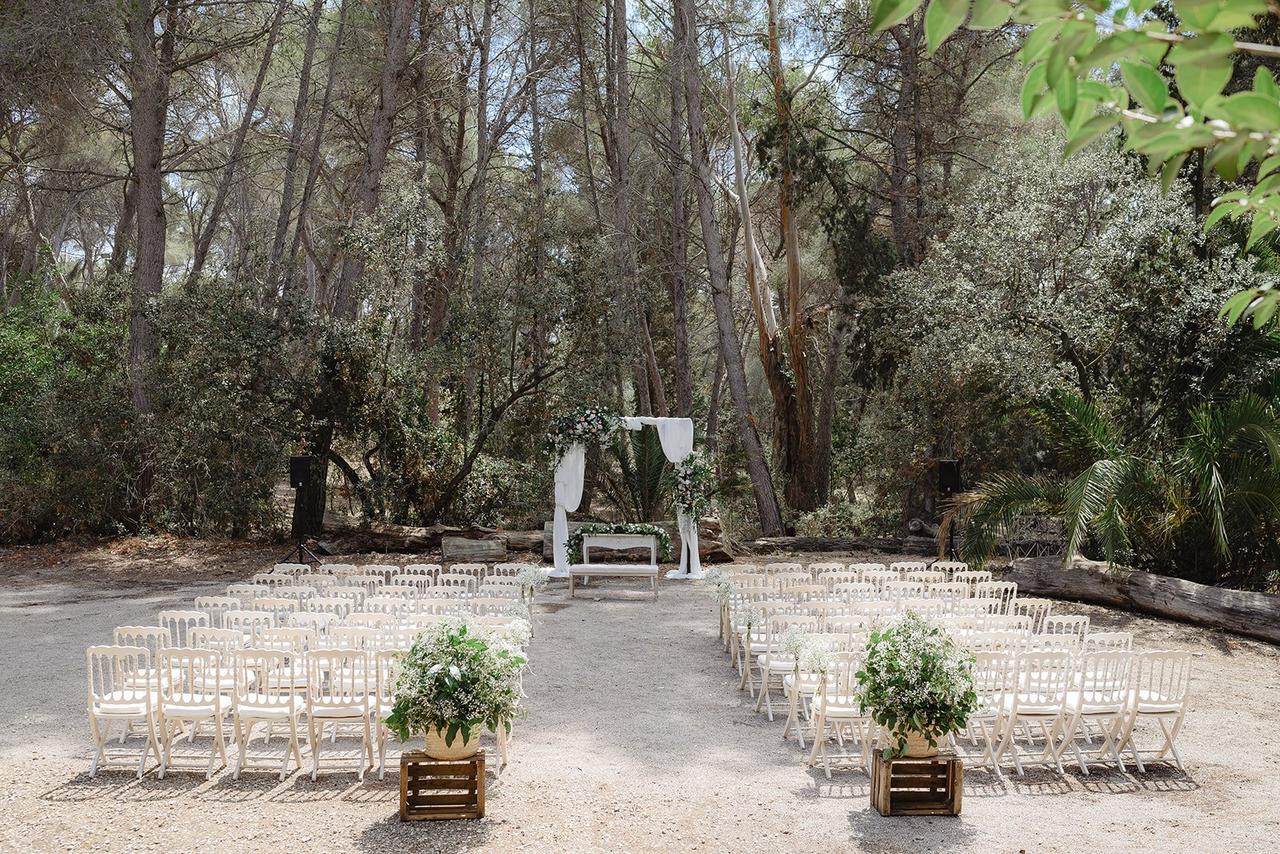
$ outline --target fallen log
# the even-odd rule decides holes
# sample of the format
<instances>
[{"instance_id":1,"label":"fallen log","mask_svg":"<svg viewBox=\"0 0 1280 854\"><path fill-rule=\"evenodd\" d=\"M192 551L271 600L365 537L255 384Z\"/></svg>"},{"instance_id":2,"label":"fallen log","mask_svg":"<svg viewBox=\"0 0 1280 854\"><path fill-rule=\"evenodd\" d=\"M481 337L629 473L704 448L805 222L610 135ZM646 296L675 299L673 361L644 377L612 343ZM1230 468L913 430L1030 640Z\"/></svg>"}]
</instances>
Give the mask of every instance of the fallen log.
<instances>
[{"instance_id":1,"label":"fallen log","mask_svg":"<svg viewBox=\"0 0 1280 854\"><path fill-rule=\"evenodd\" d=\"M1015 559L1003 579L1017 582L1019 592L1111 606L1232 632L1280 645L1280 596L1215 587L1123 567L1110 567L1105 563L1076 557L1067 566L1057 557Z\"/></svg>"},{"instance_id":2,"label":"fallen log","mask_svg":"<svg viewBox=\"0 0 1280 854\"><path fill-rule=\"evenodd\" d=\"M542 531L505 531L478 526L464 528L444 525L424 527L399 525L373 520L366 520L327 510L324 517L324 531L332 537L341 540L347 551L377 551L407 553L441 552L444 537L455 537L474 540L499 540L508 551L520 553L539 551L542 543Z\"/></svg>"}]
</instances>

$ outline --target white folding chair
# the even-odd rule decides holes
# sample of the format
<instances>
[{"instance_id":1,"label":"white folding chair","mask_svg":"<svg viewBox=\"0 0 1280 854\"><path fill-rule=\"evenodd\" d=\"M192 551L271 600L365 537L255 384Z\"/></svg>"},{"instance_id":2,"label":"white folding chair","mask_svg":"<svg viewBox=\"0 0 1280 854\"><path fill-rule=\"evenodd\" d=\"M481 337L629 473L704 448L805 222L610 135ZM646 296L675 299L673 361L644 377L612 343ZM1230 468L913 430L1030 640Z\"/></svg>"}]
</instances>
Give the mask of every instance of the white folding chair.
<instances>
[{"instance_id":1,"label":"white folding chair","mask_svg":"<svg viewBox=\"0 0 1280 854\"><path fill-rule=\"evenodd\" d=\"M222 615L227 611L240 609L241 603L238 598L229 596L196 596L193 602L194 609L206 612L210 619L209 625L216 628L223 628Z\"/></svg>"},{"instance_id":2,"label":"white folding chair","mask_svg":"<svg viewBox=\"0 0 1280 854\"><path fill-rule=\"evenodd\" d=\"M307 710L310 746L312 753L312 780L316 779L319 769L322 728L327 723L336 726L341 723L360 724L363 729L363 759L368 759L357 768L358 779L363 780L365 769L373 765L372 711L369 689L376 683L370 672L369 656L363 650L341 649L315 649L307 655L308 688L307 693Z\"/></svg>"},{"instance_id":3,"label":"white folding chair","mask_svg":"<svg viewBox=\"0 0 1280 854\"><path fill-rule=\"evenodd\" d=\"M1182 759L1176 748L1176 739L1184 723L1190 695L1189 688L1191 662L1192 658L1189 652L1167 651L1153 651L1134 655L1125 727L1119 740L1120 749L1128 748L1132 753L1139 772L1145 772L1145 766L1134 736L1134 727L1140 719L1154 720L1161 730L1163 742L1151 761L1159 761L1171 753L1178 770L1184 771Z\"/></svg>"},{"instance_id":4,"label":"white folding chair","mask_svg":"<svg viewBox=\"0 0 1280 854\"><path fill-rule=\"evenodd\" d=\"M854 763L855 767L870 768L870 753L875 730L874 722L861 711L858 697L859 689L856 674L864 657L862 651L832 653L831 678L822 681L813 703L814 729L814 743L807 762L811 767L821 761L826 776L830 780L832 760ZM828 744L833 738L840 747L857 744L857 749L834 754L828 748Z\"/></svg>"},{"instance_id":5,"label":"white folding chair","mask_svg":"<svg viewBox=\"0 0 1280 854\"><path fill-rule=\"evenodd\" d=\"M402 653L396 649L382 649L373 653L373 661L376 673L375 716L377 726L378 778L383 780L385 773L386 745L389 729L386 724L386 718L390 716L394 703L395 684L399 674Z\"/></svg>"},{"instance_id":6,"label":"white folding chair","mask_svg":"<svg viewBox=\"0 0 1280 854\"><path fill-rule=\"evenodd\" d=\"M248 765L253 729L258 723L265 723L268 729L264 736L264 744L269 740L270 728L277 723L287 723L289 728L289 742L279 765L279 779L283 781L287 773L289 758L293 757L297 769L301 770L302 764L298 733L304 701L296 689L299 682L298 671L301 662L298 656L283 649L239 649L235 654L235 685L232 700L234 735L239 752L232 777L238 780L242 771L254 767Z\"/></svg>"},{"instance_id":7,"label":"white folding chair","mask_svg":"<svg viewBox=\"0 0 1280 854\"><path fill-rule=\"evenodd\" d=\"M1113 632L1092 632L1085 635L1084 642L1084 652L1118 651L1132 652L1133 637L1132 633L1121 631Z\"/></svg>"},{"instance_id":8,"label":"white folding chair","mask_svg":"<svg viewBox=\"0 0 1280 854\"><path fill-rule=\"evenodd\" d=\"M1020 776L1024 774L1022 755L1015 738L1019 725L1024 725L1030 749L1034 738L1031 726L1039 726L1044 740L1043 751L1031 762L1047 765L1051 763L1062 773L1057 737L1064 720L1068 695L1075 675L1074 657L1071 653L1056 651L1032 651L1019 655L1015 685L1007 696L1003 736L995 755L995 764L999 765L1005 753L1011 750L1015 766Z\"/></svg>"},{"instance_id":9,"label":"white folding chair","mask_svg":"<svg viewBox=\"0 0 1280 854\"><path fill-rule=\"evenodd\" d=\"M158 613L157 618L158 624L165 627L169 632L171 644L177 647L189 646L188 639L189 628L196 626L211 626L210 615L203 610L165 610Z\"/></svg>"},{"instance_id":10,"label":"white folding chair","mask_svg":"<svg viewBox=\"0 0 1280 854\"><path fill-rule=\"evenodd\" d=\"M364 575L376 575L382 577L386 581L396 574L400 574L403 570L398 566L386 564L365 564L360 567L359 574ZM352 575L358 574L353 572Z\"/></svg>"},{"instance_id":11,"label":"white folding chair","mask_svg":"<svg viewBox=\"0 0 1280 854\"><path fill-rule=\"evenodd\" d=\"M996 613L1003 614L1009 613L1010 606L1017 596L1017 584L1013 582L1005 582L990 581L975 583L974 588L974 597L992 599L999 603Z\"/></svg>"},{"instance_id":12,"label":"white folding chair","mask_svg":"<svg viewBox=\"0 0 1280 854\"><path fill-rule=\"evenodd\" d=\"M1013 615L1024 615L1031 618L1031 630L1033 634L1041 631L1044 624L1045 618L1049 617L1052 611L1053 601L1045 598L1019 597L1010 606L1009 613Z\"/></svg>"},{"instance_id":13,"label":"white folding chair","mask_svg":"<svg viewBox=\"0 0 1280 854\"><path fill-rule=\"evenodd\" d=\"M162 780L173 764L172 747L176 728L180 730L184 722L191 725L190 740L194 740L201 725L207 723L211 725L214 739L205 773L208 780L212 777L216 761L220 758L222 768L227 764L224 722L231 705L228 695L233 687L222 683L224 670L219 651L184 648L168 648L160 651L157 667L159 674L159 695L157 721L162 750L159 776Z\"/></svg>"},{"instance_id":14,"label":"white folding chair","mask_svg":"<svg viewBox=\"0 0 1280 854\"><path fill-rule=\"evenodd\" d=\"M1132 656L1126 651L1089 652L1079 658L1080 664L1076 683L1067 700L1067 722L1063 730L1063 739L1059 754L1069 745L1084 775L1089 775L1088 763L1074 738L1078 732L1088 737L1090 725L1096 726L1103 742L1095 757L1099 761L1107 754L1116 764L1117 770L1124 772L1124 763L1119 750L1118 739L1124 730L1129 690L1129 680Z\"/></svg>"},{"instance_id":15,"label":"white folding chair","mask_svg":"<svg viewBox=\"0 0 1280 854\"><path fill-rule=\"evenodd\" d=\"M145 774L147 754L154 754L158 764L162 762L153 705L154 693L148 682L153 669L151 656L146 647L115 645L111 646L90 646L86 651L87 683L87 713L95 750L89 773L90 778L96 777L98 769L104 764L137 763L137 776L140 780ZM124 742L135 723L146 727L146 742L139 754L109 753L107 747L115 723L123 726L120 742Z\"/></svg>"}]
</instances>

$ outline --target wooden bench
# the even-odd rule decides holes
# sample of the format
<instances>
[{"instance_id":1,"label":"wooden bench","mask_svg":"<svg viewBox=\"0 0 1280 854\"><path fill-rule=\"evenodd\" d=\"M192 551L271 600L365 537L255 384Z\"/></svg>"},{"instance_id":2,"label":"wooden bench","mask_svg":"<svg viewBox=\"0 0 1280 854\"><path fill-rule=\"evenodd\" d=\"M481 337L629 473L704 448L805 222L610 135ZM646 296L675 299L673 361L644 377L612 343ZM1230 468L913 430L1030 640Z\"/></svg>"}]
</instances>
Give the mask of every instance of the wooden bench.
<instances>
[{"instance_id":1,"label":"wooden bench","mask_svg":"<svg viewBox=\"0 0 1280 854\"><path fill-rule=\"evenodd\" d=\"M658 598L658 576L659 568L655 565L598 563L600 564L574 564L569 567L569 587L570 597L573 598L578 578L601 577L628 578L649 578L654 599Z\"/></svg>"},{"instance_id":2,"label":"wooden bench","mask_svg":"<svg viewBox=\"0 0 1280 854\"><path fill-rule=\"evenodd\" d=\"M583 563L571 565L569 569L569 592L572 599L578 578L588 578L593 576L623 578L650 578L654 599L658 598L658 583L657 538L649 534L618 534L595 533L583 535L582 546ZM630 550L639 547L648 547L651 561L647 564L626 564L593 563L590 558L590 549Z\"/></svg>"}]
</instances>

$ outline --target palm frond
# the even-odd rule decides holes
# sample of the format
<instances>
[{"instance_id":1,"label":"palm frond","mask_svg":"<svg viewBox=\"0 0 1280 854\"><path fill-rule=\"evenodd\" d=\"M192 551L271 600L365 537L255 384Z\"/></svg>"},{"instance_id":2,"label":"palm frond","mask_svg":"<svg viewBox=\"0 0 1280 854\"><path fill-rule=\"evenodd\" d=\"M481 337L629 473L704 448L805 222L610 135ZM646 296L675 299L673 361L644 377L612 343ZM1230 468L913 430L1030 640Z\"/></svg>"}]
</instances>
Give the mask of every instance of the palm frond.
<instances>
[{"instance_id":1,"label":"palm frond","mask_svg":"<svg viewBox=\"0 0 1280 854\"><path fill-rule=\"evenodd\" d=\"M1100 458L1113 458L1123 453L1123 443L1120 428L1092 403L1074 392L1056 391L1038 408L1037 417L1043 431L1060 454L1077 464L1086 465Z\"/></svg>"},{"instance_id":2,"label":"palm frond","mask_svg":"<svg viewBox=\"0 0 1280 854\"><path fill-rule=\"evenodd\" d=\"M1034 511L1055 513L1060 500L1060 486L1044 475L1030 476L1015 473L995 476L952 499L943 520L943 528L958 523L964 526L963 557L978 567L991 557L999 540L1009 532L1021 514Z\"/></svg>"}]
</instances>

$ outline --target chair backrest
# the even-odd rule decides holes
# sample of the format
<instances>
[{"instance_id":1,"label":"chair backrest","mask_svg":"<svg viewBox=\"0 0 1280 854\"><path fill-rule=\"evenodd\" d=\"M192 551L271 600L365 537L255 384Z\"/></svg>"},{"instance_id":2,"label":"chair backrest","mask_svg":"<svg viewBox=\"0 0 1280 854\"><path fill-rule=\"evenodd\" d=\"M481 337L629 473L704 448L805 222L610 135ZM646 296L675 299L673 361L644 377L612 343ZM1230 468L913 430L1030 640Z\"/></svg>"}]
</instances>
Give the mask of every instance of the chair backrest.
<instances>
[{"instance_id":1,"label":"chair backrest","mask_svg":"<svg viewBox=\"0 0 1280 854\"><path fill-rule=\"evenodd\" d=\"M273 596L277 598L290 599L300 604L307 599L318 595L318 590L315 586L306 584L295 583L288 585L283 585L275 587L273 591Z\"/></svg>"},{"instance_id":2,"label":"chair backrest","mask_svg":"<svg viewBox=\"0 0 1280 854\"><path fill-rule=\"evenodd\" d=\"M468 591L472 590L478 582L478 577L468 572L457 572L452 570L447 572L441 572L437 578L437 587L460 587Z\"/></svg>"},{"instance_id":3,"label":"chair backrest","mask_svg":"<svg viewBox=\"0 0 1280 854\"><path fill-rule=\"evenodd\" d=\"M202 610L209 614L211 626L222 627L222 615L225 611L238 609L242 606L239 598L228 596L211 595L194 597L193 606L195 610Z\"/></svg>"},{"instance_id":4,"label":"chair backrest","mask_svg":"<svg viewBox=\"0 0 1280 854\"><path fill-rule=\"evenodd\" d=\"M468 575L476 579L488 573L487 564L471 562L464 562L451 564L447 571L457 574L463 574Z\"/></svg>"},{"instance_id":5,"label":"chair backrest","mask_svg":"<svg viewBox=\"0 0 1280 854\"><path fill-rule=\"evenodd\" d=\"M1086 634L1084 640L1084 649L1086 653L1110 650L1124 651L1128 652L1132 650L1133 636L1130 632L1117 631L1113 632L1097 632Z\"/></svg>"},{"instance_id":6,"label":"chair backrest","mask_svg":"<svg viewBox=\"0 0 1280 854\"><path fill-rule=\"evenodd\" d=\"M1087 635L1089 630L1089 617L1085 615L1047 615L1041 622L1040 630L1042 634L1051 635L1072 635L1079 645L1083 646L1084 639Z\"/></svg>"},{"instance_id":7,"label":"chair backrest","mask_svg":"<svg viewBox=\"0 0 1280 854\"><path fill-rule=\"evenodd\" d=\"M362 605L363 611L376 613L393 614L412 609L412 600L400 595L393 595L380 594L368 597Z\"/></svg>"},{"instance_id":8,"label":"chair backrest","mask_svg":"<svg viewBox=\"0 0 1280 854\"><path fill-rule=\"evenodd\" d=\"M197 626L189 630L189 646L193 648L214 650L226 654L232 653L244 646L245 640L242 633L234 629Z\"/></svg>"},{"instance_id":9,"label":"chair backrest","mask_svg":"<svg viewBox=\"0 0 1280 854\"><path fill-rule=\"evenodd\" d=\"M823 680L822 690L828 696L848 697L855 694L859 689L857 675L865 656L865 651L859 648L843 652L835 652L831 654L827 680Z\"/></svg>"},{"instance_id":10,"label":"chair backrest","mask_svg":"<svg viewBox=\"0 0 1280 854\"><path fill-rule=\"evenodd\" d=\"M233 703L237 706L251 704L256 708L278 708L289 709L294 703L294 692L302 663L300 657L282 649L254 647L237 650L233 655L234 667L234 687L232 697Z\"/></svg>"},{"instance_id":11,"label":"chair backrest","mask_svg":"<svg viewBox=\"0 0 1280 854\"><path fill-rule=\"evenodd\" d=\"M247 610L225 612L223 616L224 627L240 632L246 639L247 643L252 643L253 636L258 632L273 626L273 615L267 612Z\"/></svg>"},{"instance_id":12,"label":"chair backrest","mask_svg":"<svg viewBox=\"0 0 1280 854\"><path fill-rule=\"evenodd\" d=\"M807 573L802 564L793 562L771 562L764 565L764 569L765 573L771 576L775 576L781 573Z\"/></svg>"},{"instance_id":13,"label":"chair backrest","mask_svg":"<svg viewBox=\"0 0 1280 854\"><path fill-rule=\"evenodd\" d=\"M928 585L926 591L928 598L935 599L944 599L948 600L967 599L970 592L969 586L962 582L937 582Z\"/></svg>"},{"instance_id":14,"label":"chair backrest","mask_svg":"<svg viewBox=\"0 0 1280 854\"><path fill-rule=\"evenodd\" d=\"M924 571L928 569L927 563L923 561L900 561L891 563L888 568L898 573L900 577L905 579L905 575L909 572Z\"/></svg>"},{"instance_id":15,"label":"chair backrest","mask_svg":"<svg viewBox=\"0 0 1280 854\"><path fill-rule=\"evenodd\" d=\"M993 576L990 571L980 570L961 569L952 572L952 580L958 582L963 582L972 586L978 583L993 581Z\"/></svg>"},{"instance_id":16,"label":"chair backrest","mask_svg":"<svg viewBox=\"0 0 1280 854\"><path fill-rule=\"evenodd\" d=\"M875 600L879 594L879 590L875 584L859 581L842 581L834 584L832 590L832 594L851 602Z\"/></svg>"},{"instance_id":17,"label":"chair backrest","mask_svg":"<svg viewBox=\"0 0 1280 854\"><path fill-rule=\"evenodd\" d=\"M412 575L425 575L434 578L442 569L441 565L437 564L429 564L420 563L407 565L402 569L403 574Z\"/></svg>"},{"instance_id":18,"label":"chair backrest","mask_svg":"<svg viewBox=\"0 0 1280 854\"><path fill-rule=\"evenodd\" d=\"M365 590L366 595L372 595L376 593L378 589L386 583L385 577L379 574L361 574L350 576L344 580L347 586L359 586Z\"/></svg>"},{"instance_id":19,"label":"chair backrest","mask_svg":"<svg viewBox=\"0 0 1280 854\"><path fill-rule=\"evenodd\" d=\"M971 668L975 691L979 699L979 712L998 713L1005 708L1005 697L1013 688L1017 677L1016 656L997 648L974 649L974 661Z\"/></svg>"},{"instance_id":20,"label":"chair backrest","mask_svg":"<svg viewBox=\"0 0 1280 854\"><path fill-rule=\"evenodd\" d=\"M489 577L514 577L520 574L524 570L533 566L532 564L521 562L503 562L494 564L488 572Z\"/></svg>"},{"instance_id":21,"label":"chair backrest","mask_svg":"<svg viewBox=\"0 0 1280 854\"><path fill-rule=\"evenodd\" d=\"M888 569L881 565L870 565L861 571L860 577L862 582L874 585L879 590L883 590L885 585L899 581L900 577L897 571Z\"/></svg>"},{"instance_id":22,"label":"chair backrest","mask_svg":"<svg viewBox=\"0 0 1280 854\"><path fill-rule=\"evenodd\" d=\"M354 627L387 628L394 627L398 623L396 614L381 612L361 611L348 614L344 621L345 625Z\"/></svg>"},{"instance_id":23,"label":"chair backrest","mask_svg":"<svg viewBox=\"0 0 1280 854\"><path fill-rule=\"evenodd\" d=\"M309 572L312 568L309 564L303 563L278 563L273 566L271 571L278 574L296 575Z\"/></svg>"},{"instance_id":24,"label":"chair backrest","mask_svg":"<svg viewBox=\"0 0 1280 854\"><path fill-rule=\"evenodd\" d=\"M306 627L274 627L263 629L256 634L252 645L257 648L281 651L300 656L313 646L317 645L317 634L313 629Z\"/></svg>"},{"instance_id":25,"label":"chair backrest","mask_svg":"<svg viewBox=\"0 0 1280 854\"><path fill-rule=\"evenodd\" d=\"M477 591L477 596L482 597L513 599L519 599L522 593L520 585L495 583L489 579L482 583Z\"/></svg>"},{"instance_id":26,"label":"chair backrest","mask_svg":"<svg viewBox=\"0 0 1280 854\"><path fill-rule=\"evenodd\" d=\"M373 660L376 673L376 695L380 705L390 705L394 699L395 686L401 667L402 654L396 649L381 649L374 653Z\"/></svg>"},{"instance_id":27,"label":"chair backrest","mask_svg":"<svg viewBox=\"0 0 1280 854\"><path fill-rule=\"evenodd\" d=\"M436 588L429 588L425 590L421 590L413 584L385 584L376 595L384 597L397 597L406 600L412 600L432 592Z\"/></svg>"},{"instance_id":28,"label":"chair backrest","mask_svg":"<svg viewBox=\"0 0 1280 854\"><path fill-rule=\"evenodd\" d=\"M154 661L160 649L173 645L170 634L169 629L163 626L119 626L113 630L113 645L117 647L143 648L148 652L150 661Z\"/></svg>"},{"instance_id":29,"label":"chair backrest","mask_svg":"<svg viewBox=\"0 0 1280 854\"><path fill-rule=\"evenodd\" d=\"M478 615L509 615L513 605L513 600L506 597L477 596L467 601L472 613Z\"/></svg>"},{"instance_id":30,"label":"chair backrest","mask_svg":"<svg viewBox=\"0 0 1280 854\"><path fill-rule=\"evenodd\" d=\"M1189 698L1189 685L1192 657L1190 652L1176 651L1151 651L1132 655L1131 694L1140 709L1144 705L1179 707L1184 708Z\"/></svg>"},{"instance_id":31,"label":"chair backrest","mask_svg":"<svg viewBox=\"0 0 1280 854\"><path fill-rule=\"evenodd\" d=\"M364 707L369 703L369 689L373 684L370 674L369 658L364 650L323 648L310 650L306 660L308 682L307 701L309 716L317 709Z\"/></svg>"},{"instance_id":32,"label":"chair backrest","mask_svg":"<svg viewBox=\"0 0 1280 854\"><path fill-rule=\"evenodd\" d=\"M947 575L945 571L934 569L924 569L920 570L913 570L905 572L903 577L905 581L914 581L921 582L927 585L933 585L945 583L947 580Z\"/></svg>"},{"instance_id":33,"label":"chair backrest","mask_svg":"<svg viewBox=\"0 0 1280 854\"><path fill-rule=\"evenodd\" d=\"M925 591L925 583L918 581L889 581L883 587L884 598L901 600L906 599L923 599Z\"/></svg>"},{"instance_id":34,"label":"chair backrest","mask_svg":"<svg viewBox=\"0 0 1280 854\"><path fill-rule=\"evenodd\" d=\"M1017 582L989 581L976 583L974 587L974 596L978 598L987 598L994 599L1000 602L1000 613L1007 613L1011 603L1017 596Z\"/></svg>"},{"instance_id":35,"label":"chair backrest","mask_svg":"<svg viewBox=\"0 0 1280 854\"><path fill-rule=\"evenodd\" d=\"M338 618L336 614L323 612L297 611L288 615L286 627L291 627L309 629L318 637L324 636L332 625L336 624Z\"/></svg>"},{"instance_id":36,"label":"chair backrest","mask_svg":"<svg viewBox=\"0 0 1280 854\"><path fill-rule=\"evenodd\" d=\"M237 599L243 607L256 598L270 596L272 592L270 586L245 583L233 583L226 586L226 596Z\"/></svg>"},{"instance_id":37,"label":"chair backrest","mask_svg":"<svg viewBox=\"0 0 1280 854\"><path fill-rule=\"evenodd\" d=\"M199 610L166 610L158 612L157 619L158 623L169 630L171 645L179 647L189 646L188 633L190 628L196 626L211 626L210 616L207 612Z\"/></svg>"},{"instance_id":38,"label":"chair backrest","mask_svg":"<svg viewBox=\"0 0 1280 854\"><path fill-rule=\"evenodd\" d=\"M223 694L230 694L232 688L231 679L223 680L222 654L216 650L185 648L163 648L157 657L158 686L161 703L175 702L189 706L193 701L199 703L212 703L215 708L221 708Z\"/></svg>"},{"instance_id":39,"label":"chair backrest","mask_svg":"<svg viewBox=\"0 0 1280 854\"><path fill-rule=\"evenodd\" d=\"M289 598L275 597L254 599L250 604L250 610L258 611L270 614L272 618L272 625L277 626L287 625L290 613L300 610L298 601Z\"/></svg>"},{"instance_id":40,"label":"chair backrest","mask_svg":"<svg viewBox=\"0 0 1280 854\"><path fill-rule=\"evenodd\" d=\"M847 572L846 563L829 561L827 562L817 562L809 564L808 570L815 579L826 573L835 572Z\"/></svg>"},{"instance_id":41,"label":"chair backrest","mask_svg":"<svg viewBox=\"0 0 1280 854\"><path fill-rule=\"evenodd\" d=\"M1074 656L1070 652L1056 651L1029 651L1019 655L1016 689L1019 705L1049 706L1064 703L1071 688L1076 671Z\"/></svg>"},{"instance_id":42,"label":"chair backrest","mask_svg":"<svg viewBox=\"0 0 1280 854\"><path fill-rule=\"evenodd\" d=\"M384 581L395 575L403 572L402 568L396 565L376 563L362 565L349 575L374 575L382 577Z\"/></svg>"},{"instance_id":43,"label":"chair backrest","mask_svg":"<svg viewBox=\"0 0 1280 854\"><path fill-rule=\"evenodd\" d=\"M385 590L387 586L399 589L409 587L419 592L424 591L435 585L434 576L422 574L407 574L401 573L391 577L382 590Z\"/></svg>"},{"instance_id":44,"label":"chair backrest","mask_svg":"<svg viewBox=\"0 0 1280 854\"><path fill-rule=\"evenodd\" d=\"M321 573L331 575L340 578L346 577L351 575L358 574L358 570L354 564L346 563L327 563L321 565L316 569Z\"/></svg>"},{"instance_id":45,"label":"chair backrest","mask_svg":"<svg viewBox=\"0 0 1280 854\"><path fill-rule=\"evenodd\" d=\"M1084 706L1104 706L1122 707L1128 698L1132 659L1132 654L1121 650L1089 652L1079 658L1080 663L1077 684Z\"/></svg>"},{"instance_id":46,"label":"chair backrest","mask_svg":"<svg viewBox=\"0 0 1280 854\"><path fill-rule=\"evenodd\" d=\"M905 598L897 600L897 608L902 613L913 612L927 620L935 621L949 612L949 604L946 600L922 598Z\"/></svg>"},{"instance_id":47,"label":"chair backrest","mask_svg":"<svg viewBox=\"0 0 1280 854\"><path fill-rule=\"evenodd\" d=\"M143 705L149 718L153 690L146 677L154 660L148 649L140 646L122 645L99 645L87 647L86 653L87 685L87 702L90 712L98 704L114 704Z\"/></svg>"},{"instance_id":48,"label":"chair backrest","mask_svg":"<svg viewBox=\"0 0 1280 854\"><path fill-rule=\"evenodd\" d=\"M352 605L352 610L357 610L368 594L363 586L355 585L345 585L343 586L335 586L326 591L326 597L350 599Z\"/></svg>"},{"instance_id":49,"label":"chair backrest","mask_svg":"<svg viewBox=\"0 0 1280 854\"><path fill-rule=\"evenodd\" d=\"M985 652L1011 654L1022 648L1021 637L1008 632L998 631L975 630L970 632L955 632L959 637L962 645L973 653Z\"/></svg>"},{"instance_id":50,"label":"chair backrest","mask_svg":"<svg viewBox=\"0 0 1280 854\"><path fill-rule=\"evenodd\" d=\"M986 631L997 631L1010 633L1026 637L1031 634L1031 618L1025 615L1016 615L994 614L987 617L985 621Z\"/></svg>"},{"instance_id":51,"label":"chair backrest","mask_svg":"<svg viewBox=\"0 0 1280 854\"><path fill-rule=\"evenodd\" d=\"M337 626L331 629L326 645L330 648L351 649L369 649L373 647L373 642L379 634L379 629L373 627L357 626Z\"/></svg>"},{"instance_id":52,"label":"chair backrest","mask_svg":"<svg viewBox=\"0 0 1280 854\"><path fill-rule=\"evenodd\" d=\"M304 610L314 612L331 613L336 615L340 620L353 609L351 600L338 597L315 597L304 602Z\"/></svg>"},{"instance_id":53,"label":"chair backrest","mask_svg":"<svg viewBox=\"0 0 1280 854\"><path fill-rule=\"evenodd\" d=\"M945 572L951 575L957 572L968 571L968 564L962 561L944 560L939 560L933 562L930 566L931 569Z\"/></svg>"},{"instance_id":54,"label":"chair backrest","mask_svg":"<svg viewBox=\"0 0 1280 854\"><path fill-rule=\"evenodd\" d=\"M462 584L442 584L422 592L418 597L420 602L432 600L454 600L464 598L469 594L469 587Z\"/></svg>"},{"instance_id":55,"label":"chair backrest","mask_svg":"<svg viewBox=\"0 0 1280 854\"><path fill-rule=\"evenodd\" d=\"M1044 624L1044 619L1050 615L1053 607L1053 601L1045 598L1019 597L1010 606L1009 613L1016 615L1025 615L1030 617L1032 621L1032 633L1039 632Z\"/></svg>"}]
</instances>

